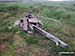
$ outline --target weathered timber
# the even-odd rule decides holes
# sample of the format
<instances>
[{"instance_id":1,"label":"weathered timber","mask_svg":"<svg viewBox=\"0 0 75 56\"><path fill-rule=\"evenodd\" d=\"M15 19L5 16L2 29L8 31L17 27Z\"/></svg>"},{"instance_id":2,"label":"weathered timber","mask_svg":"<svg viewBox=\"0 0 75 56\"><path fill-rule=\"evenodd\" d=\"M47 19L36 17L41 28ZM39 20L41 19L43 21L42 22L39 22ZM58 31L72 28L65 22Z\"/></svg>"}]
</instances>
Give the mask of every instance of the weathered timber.
<instances>
[{"instance_id":1,"label":"weathered timber","mask_svg":"<svg viewBox=\"0 0 75 56\"><path fill-rule=\"evenodd\" d=\"M30 21L28 22L33 23L38 23L40 21L35 18L33 18L28 20Z\"/></svg>"},{"instance_id":2,"label":"weathered timber","mask_svg":"<svg viewBox=\"0 0 75 56\"><path fill-rule=\"evenodd\" d=\"M63 47L67 47L68 45L54 36L42 29L34 25L33 26L35 29L36 30L41 34L46 37L50 39L55 42L57 46L59 45Z\"/></svg>"},{"instance_id":3,"label":"weathered timber","mask_svg":"<svg viewBox=\"0 0 75 56\"><path fill-rule=\"evenodd\" d=\"M75 52L59 52L60 55L75 55Z\"/></svg>"},{"instance_id":4,"label":"weathered timber","mask_svg":"<svg viewBox=\"0 0 75 56\"><path fill-rule=\"evenodd\" d=\"M59 24L60 24L62 23L58 20L52 19L54 18L49 18L41 16L37 16L38 18L43 19L47 19L55 22Z\"/></svg>"}]
</instances>

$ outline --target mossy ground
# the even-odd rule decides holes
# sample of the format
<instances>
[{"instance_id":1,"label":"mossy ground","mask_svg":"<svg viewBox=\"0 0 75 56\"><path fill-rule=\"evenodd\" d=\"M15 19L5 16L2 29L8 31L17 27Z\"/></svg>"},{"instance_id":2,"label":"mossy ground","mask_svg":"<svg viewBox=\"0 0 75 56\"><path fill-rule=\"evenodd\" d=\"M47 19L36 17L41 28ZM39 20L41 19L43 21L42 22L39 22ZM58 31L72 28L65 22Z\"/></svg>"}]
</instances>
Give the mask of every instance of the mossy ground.
<instances>
[{"instance_id":1,"label":"mossy ground","mask_svg":"<svg viewBox=\"0 0 75 56\"><path fill-rule=\"evenodd\" d=\"M65 5L69 3L66 3L66 4L62 2L61 3L57 2L58 3L54 2L49 2L51 3L47 2L39 3L33 2L35 3L0 3L0 7L1 5L0 10L0 56L48 56L52 55L54 56L58 56L58 54L57 53L61 51L75 51L75 10L74 12L75 8L73 5L73 1L72 3L71 1L69 5ZM46 17L53 18L62 22L64 24L58 24L55 22L49 20L43 19L41 19L37 18L45 24L43 26L39 26L43 29L52 34L63 41L69 45L69 47L67 48L63 48L59 46L56 46L55 43L43 36L37 33L36 31L32 34L28 34L23 31L22 30L21 28L17 26L15 28L13 25L15 21L24 17L28 10L31 5L33 8L33 13L36 15L44 16ZM64 9L66 8L71 8L70 10Z\"/></svg>"}]
</instances>

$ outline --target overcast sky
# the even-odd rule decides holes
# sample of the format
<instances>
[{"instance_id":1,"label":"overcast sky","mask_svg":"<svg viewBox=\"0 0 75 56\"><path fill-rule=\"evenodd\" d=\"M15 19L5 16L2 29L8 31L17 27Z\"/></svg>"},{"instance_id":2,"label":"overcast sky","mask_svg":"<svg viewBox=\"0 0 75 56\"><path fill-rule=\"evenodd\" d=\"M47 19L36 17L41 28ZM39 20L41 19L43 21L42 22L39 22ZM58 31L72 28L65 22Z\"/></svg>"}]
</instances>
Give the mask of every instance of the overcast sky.
<instances>
[{"instance_id":1,"label":"overcast sky","mask_svg":"<svg viewBox=\"0 0 75 56\"><path fill-rule=\"evenodd\" d=\"M36 1L75 1L75 0L33 0Z\"/></svg>"},{"instance_id":2,"label":"overcast sky","mask_svg":"<svg viewBox=\"0 0 75 56\"><path fill-rule=\"evenodd\" d=\"M75 1L73 0L47 0L50 1Z\"/></svg>"},{"instance_id":3,"label":"overcast sky","mask_svg":"<svg viewBox=\"0 0 75 56\"><path fill-rule=\"evenodd\" d=\"M32 0L35 1L75 1L75 0Z\"/></svg>"},{"instance_id":4,"label":"overcast sky","mask_svg":"<svg viewBox=\"0 0 75 56\"><path fill-rule=\"evenodd\" d=\"M73 0L47 0L50 1L75 1Z\"/></svg>"},{"instance_id":5,"label":"overcast sky","mask_svg":"<svg viewBox=\"0 0 75 56\"><path fill-rule=\"evenodd\" d=\"M32 1L75 1L75 0L29 0ZM0 0L1 1L27 1L25 0Z\"/></svg>"}]
</instances>

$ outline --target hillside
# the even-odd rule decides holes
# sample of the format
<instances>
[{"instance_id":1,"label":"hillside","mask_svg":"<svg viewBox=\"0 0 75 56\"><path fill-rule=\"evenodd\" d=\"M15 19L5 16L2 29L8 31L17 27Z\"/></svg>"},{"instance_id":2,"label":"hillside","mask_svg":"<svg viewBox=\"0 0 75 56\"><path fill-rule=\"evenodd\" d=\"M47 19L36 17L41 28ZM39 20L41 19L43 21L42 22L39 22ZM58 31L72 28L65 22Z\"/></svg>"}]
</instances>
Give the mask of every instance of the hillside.
<instances>
[{"instance_id":1,"label":"hillside","mask_svg":"<svg viewBox=\"0 0 75 56\"><path fill-rule=\"evenodd\" d=\"M24 3L20 3L16 2L18 3L0 3L0 56L57 56L59 55L58 52L63 51L75 51L75 6L74 2L65 2L67 3L61 2L42 2L44 3L38 2L36 2L32 3L34 2ZM33 8L33 12L37 19L38 19L44 23L44 24L42 27L40 24L40 28L41 28L46 31L50 33L55 36L69 45L69 47L65 48L59 46L55 46L57 45L49 39L41 35L35 31L33 32L35 33L29 34L24 32L21 28L17 26L13 26L15 21L23 18L23 16L24 18L26 14L30 7L31 5ZM57 23L51 20L43 19L42 19L37 16L40 16L54 19L55 20L60 21L60 23Z\"/></svg>"}]
</instances>

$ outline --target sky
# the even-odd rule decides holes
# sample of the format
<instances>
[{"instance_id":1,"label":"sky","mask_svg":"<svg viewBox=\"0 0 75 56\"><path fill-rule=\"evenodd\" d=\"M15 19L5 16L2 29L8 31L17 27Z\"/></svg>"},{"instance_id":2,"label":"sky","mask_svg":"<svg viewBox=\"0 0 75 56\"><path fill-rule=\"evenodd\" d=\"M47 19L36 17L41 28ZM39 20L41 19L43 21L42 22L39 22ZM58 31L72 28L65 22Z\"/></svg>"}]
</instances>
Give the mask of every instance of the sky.
<instances>
[{"instance_id":1,"label":"sky","mask_svg":"<svg viewBox=\"0 0 75 56\"><path fill-rule=\"evenodd\" d=\"M32 1L75 1L75 0L32 0ZM21 1L21 0L0 0L0 1ZM24 0L22 0L23 2ZM26 1L26 0L25 0Z\"/></svg>"},{"instance_id":2,"label":"sky","mask_svg":"<svg viewBox=\"0 0 75 56\"><path fill-rule=\"evenodd\" d=\"M62 0L51 0L53 1L64 1ZM50 0L49 0L49 1L50 1Z\"/></svg>"},{"instance_id":3,"label":"sky","mask_svg":"<svg viewBox=\"0 0 75 56\"><path fill-rule=\"evenodd\" d=\"M32 0L35 1L75 1L75 0Z\"/></svg>"},{"instance_id":4,"label":"sky","mask_svg":"<svg viewBox=\"0 0 75 56\"><path fill-rule=\"evenodd\" d=\"M47 0L50 1L75 1L73 0Z\"/></svg>"}]
</instances>

